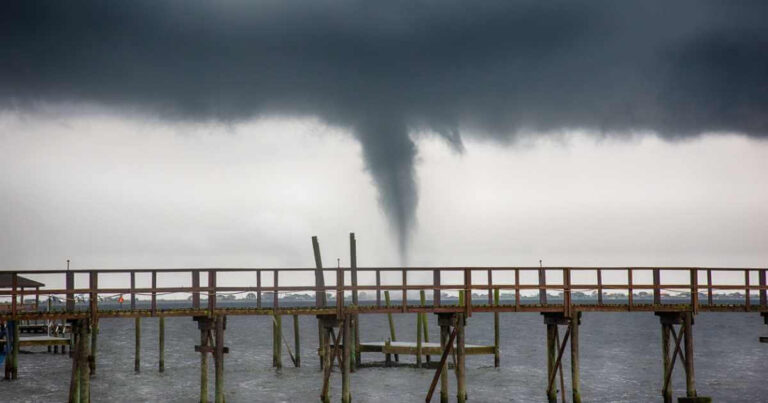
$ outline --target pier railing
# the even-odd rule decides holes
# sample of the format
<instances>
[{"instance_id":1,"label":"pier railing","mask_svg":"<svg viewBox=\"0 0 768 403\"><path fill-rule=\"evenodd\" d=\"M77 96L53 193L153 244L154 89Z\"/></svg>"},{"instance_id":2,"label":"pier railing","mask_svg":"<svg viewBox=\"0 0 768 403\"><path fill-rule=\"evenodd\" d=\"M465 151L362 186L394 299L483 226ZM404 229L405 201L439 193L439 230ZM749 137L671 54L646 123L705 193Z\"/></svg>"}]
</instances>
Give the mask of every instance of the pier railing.
<instances>
[{"instance_id":1,"label":"pier railing","mask_svg":"<svg viewBox=\"0 0 768 403\"><path fill-rule=\"evenodd\" d=\"M592 267L360 267L330 269L302 268L214 268L90 270L22 270L9 272L12 279L11 287L0 290L0 318L13 319L38 313L77 316L85 311L98 316L107 315L107 310L100 311L99 299L121 300L120 309L109 309L112 314L128 311L144 316L166 315L172 313L158 308L158 296L180 294L189 296L188 315L228 308L220 305L218 298L230 294L253 293L245 309L272 311L287 309L309 314L322 310L377 312L467 311L530 311L571 313L572 309L610 311L659 310L758 311L768 311L766 279L768 268ZM27 289L18 286L18 276L44 277L50 283L65 284L63 288L47 287ZM126 287L100 287L99 279L117 274L128 275ZM281 296L315 293L315 300L281 307ZM409 304L408 294L422 291L432 293L432 305ZM399 306L382 305L382 292L399 293ZM51 305L39 301L50 297L63 301L63 308L49 310ZM247 279L255 284L217 285L228 276L242 282ZM137 276L149 276L150 287L136 285ZM174 279L166 279L165 286L158 286L158 275L173 275ZM87 277L87 287L75 287L75 280ZM375 297L358 300L361 292L373 292ZM314 276L314 285L297 284ZM335 297L334 307L327 304L328 294ZM501 294L502 303L495 303L494 294ZM373 281L358 282L358 278L366 276ZM34 297L35 303L24 303L26 297ZM184 315L185 310L175 309L173 314ZM450 293L461 294L460 303ZM335 278L334 282L325 285L325 280ZM167 283L186 283L169 287Z\"/></svg>"}]
</instances>

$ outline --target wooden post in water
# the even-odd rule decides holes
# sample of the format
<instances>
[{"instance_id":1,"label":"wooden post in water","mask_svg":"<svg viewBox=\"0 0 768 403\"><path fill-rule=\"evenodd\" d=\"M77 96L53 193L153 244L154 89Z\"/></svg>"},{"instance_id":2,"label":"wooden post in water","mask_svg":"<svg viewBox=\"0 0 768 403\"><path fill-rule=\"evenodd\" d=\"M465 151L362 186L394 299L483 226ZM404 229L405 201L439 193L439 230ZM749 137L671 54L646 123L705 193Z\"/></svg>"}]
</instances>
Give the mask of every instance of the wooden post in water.
<instances>
[{"instance_id":1,"label":"wooden post in water","mask_svg":"<svg viewBox=\"0 0 768 403\"><path fill-rule=\"evenodd\" d=\"M141 318L136 316L135 321L135 352L134 369L136 373L140 373L140 357L141 335Z\"/></svg>"},{"instance_id":2,"label":"wooden post in water","mask_svg":"<svg viewBox=\"0 0 768 403\"><path fill-rule=\"evenodd\" d=\"M663 371L662 384L662 395L664 403L672 403L672 390L671 385L667 385L666 381L670 376L670 356L669 352L670 346L670 336L671 334L670 325L665 323L662 317L661 321L662 339Z\"/></svg>"},{"instance_id":3,"label":"wooden post in water","mask_svg":"<svg viewBox=\"0 0 768 403\"><path fill-rule=\"evenodd\" d=\"M20 322L17 320L13 320L12 345L12 357L11 379L15 380L18 379L18 362L20 343Z\"/></svg>"},{"instance_id":4,"label":"wooden post in water","mask_svg":"<svg viewBox=\"0 0 768 403\"><path fill-rule=\"evenodd\" d=\"M225 403L224 388L224 369L223 364L224 344L225 316L217 315L215 318L215 347L214 351L215 365L215 403Z\"/></svg>"},{"instance_id":5,"label":"wooden post in water","mask_svg":"<svg viewBox=\"0 0 768 403\"><path fill-rule=\"evenodd\" d=\"M571 354L571 369L572 391L572 399L573 403L581 403L580 388L579 354L579 330L581 318L581 311L573 312L573 316L570 321L570 332Z\"/></svg>"},{"instance_id":6,"label":"wooden post in water","mask_svg":"<svg viewBox=\"0 0 768 403\"><path fill-rule=\"evenodd\" d=\"M89 342L90 328L88 319L82 319L80 324L78 346L79 375L80 391L80 403L90 403L90 368L88 364L89 358Z\"/></svg>"},{"instance_id":7,"label":"wooden post in water","mask_svg":"<svg viewBox=\"0 0 768 403\"><path fill-rule=\"evenodd\" d=\"M361 364L360 349L360 340L359 315L355 314L352 320L353 329L352 330L354 342L354 347L352 350L352 355L351 372L355 372L357 366ZM356 248L356 241L354 233L350 233L350 260L351 280L352 286L356 288L358 286ZM359 298L357 289L353 289L352 294L352 303L356 308L359 304Z\"/></svg>"},{"instance_id":8,"label":"wooden post in water","mask_svg":"<svg viewBox=\"0 0 768 403\"><path fill-rule=\"evenodd\" d=\"M467 399L467 394L465 380L465 334L464 330L465 326L465 317L463 313L459 313L456 317L456 350L457 354L456 365L457 391L457 401L460 403L465 403Z\"/></svg>"},{"instance_id":9,"label":"wooden post in water","mask_svg":"<svg viewBox=\"0 0 768 403\"><path fill-rule=\"evenodd\" d=\"M282 361L281 357L282 349L282 316L275 314L273 317L273 367L278 369L282 368Z\"/></svg>"},{"instance_id":10,"label":"wooden post in water","mask_svg":"<svg viewBox=\"0 0 768 403\"><path fill-rule=\"evenodd\" d=\"M352 349L351 346L351 315L346 315L343 321L343 332L342 336L343 340L342 367L341 369L342 373L342 403L351 403L350 380L350 354Z\"/></svg>"},{"instance_id":11,"label":"wooden post in water","mask_svg":"<svg viewBox=\"0 0 768 403\"><path fill-rule=\"evenodd\" d=\"M393 313L389 312L387 314L389 326L390 334L390 339L392 342L396 341L396 336L395 327L392 314ZM389 291L385 289L384 293L385 299L385 305L388 309L390 306L390 298ZM395 353L395 361L399 363L399 355Z\"/></svg>"},{"instance_id":12,"label":"wooden post in water","mask_svg":"<svg viewBox=\"0 0 768 403\"><path fill-rule=\"evenodd\" d=\"M75 343L71 352L76 352L72 356L72 363L68 399L68 403L78 403L80 400L80 395L79 391L80 381L79 370L80 368L78 359L79 357L79 343ZM78 338L80 321L71 321L71 332Z\"/></svg>"},{"instance_id":13,"label":"wooden post in water","mask_svg":"<svg viewBox=\"0 0 768 403\"><path fill-rule=\"evenodd\" d=\"M449 324L449 319L439 316L438 317L438 321L441 329L440 338L441 348L444 352L448 348L449 332L450 327ZM440 378L440 403L448 403L449 399L447 368L447 362L442 368Z\"/></svg>"},{"instance_id":14,"label":"wooden post in water","mask_svg":"<svg viewBox=\"0 0 768 403\"><path fill-rule=\"evenodd\" d=\"M326 298L324 286L325 286L323 268L319 243L317 236L313 236L312 241L313 251L316 268L315 273L316 299L316 307L326 307ZM322 324L318 321L318 346L325 346L324 339L326 334L325 329L323 329ZM326 354L324 349L320 349L321 353L320 362L322 370L325 361L323 358L322 354Z\"/></svg>"},{"instance_id":15,"label":"wooden post in water","mask_svg":"<svg viewBox=\"0 0 768 403\"><path fill-rule=\"evenodd\" d=\"M417 312L417 321L416 326L417 330L416 347L416 366L420 368L422 367L422 336L423 332L422 321L422 314Z\"/></svg>"},{"instance_id":16,"label":"wooden post in water","mask_svg":"<svg viewBox=\"0 0 768 403\"><path fill-rule=\"evenodd\" d=\"M695 384L694 369L693 335L692 331L693 319L693 312L685 312L683 315L685 354L686 392L687 397L695 397L697 396Z\"/></svg>"},{"instance_id":17,"label":"wooden post in water","mask_svg":"<svg viewBox=\"0 0 768 403\"><path fill-rule=\"evenodd\" d=\"M159 364L159 372L162 373L164 372L165 362L165 317L159 316L158 331Z\"/></svg>"},{"instance_id":18,"label":"wooden post in water","mask_svg":"<svg viewBox=\"0 0 768 403\"><path fill-rule=\"evenodd\" d=\"M91 337L91 349L89 357L90 375L94 376L96 372L96 360L97 342L99 330L99 324L98 319L94 319L92 322L90 337Z\"/></svg>"},{"instance_id":19,"label":"wooden post in water","mask_svg":"<svg viewBox=\"0 0 768 403\"><path fill-rule=\"evenodd\" d=\"M294 340L295 342L295 367L300 367L301 365L300 337L299 319L299 315L293 315Z\"/></svg>"},{"instance_id":20,"label":"wooden post in water","mask_svg":"<svg viewBox=\"0 0 768 403\"><path fill-rule=\"evenodd\" d=\"M500 367L500 312L494 312L494 367ZM500 303L500 291L497 287L494 291L494 305L498 307Z\"/></svg>"},{"instance_id":21,"label":"wooden post in water","mask_svg":"<svg viewBox=\"0 0 768 403\"><path fill-rule=\"evenodd\" d=\"M557 337L557 323L546 323L547 329L547 379L552 379L557 370L556 365L557 347L556 349ZM556 383L553 382L548 385L547 393L548 403L557 403L557 392Z\"/></svg>"},{"instance_id":22,"label":"wooden post in water","mask_svg":"<svg viewBox=\"0 0 768 403\"><path fill-rule=\"evenodd\" d=\"M210 336L211 320L207 317L196 317L194 320L198 321L198 327L200 331L200 349L199 347L200 355L200 403L208 403L208 355L210 348L209 340L210 340L209 334Z\"/></svg>"}]
</instances>

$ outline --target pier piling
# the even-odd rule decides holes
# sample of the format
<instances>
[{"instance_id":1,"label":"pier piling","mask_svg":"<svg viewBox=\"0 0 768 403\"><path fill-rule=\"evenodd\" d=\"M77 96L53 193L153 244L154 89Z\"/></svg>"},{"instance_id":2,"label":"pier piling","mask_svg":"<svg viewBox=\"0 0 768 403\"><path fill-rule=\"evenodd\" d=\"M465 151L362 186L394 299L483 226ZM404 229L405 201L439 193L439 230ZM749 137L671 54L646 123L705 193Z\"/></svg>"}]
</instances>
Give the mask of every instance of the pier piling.
<instances>
[{"instance_id":1,"label":"pier piling","mask_svg":"<svg viewBox=\"0 0 768 403\"><path fill-rule=\"evenodd\" d=\"M300 335L299 320L299 315L293 315L294 342L295 350L295 356L294 363L295 367L300 367L301 365Z\"/></svg>"},{"instance_id":2,"label":"pier piling","mask_svg":"<svg viewBox=\"0 0 768 403\"><path fill-rule=\"evenodd\" d=\"M134 369L136 373L140 373L140 357L141 335L141 318L136 316L135 321L135 350Z\"/></svg>"},{"instance_id":3,"label":"pier piling","mask_svg":"<svg viewBox=\"0 0 768 403\"><path fill-rule=\"evenodd\" d=\"M580 387L579 352L579 330L582 313L577 311L571 319L569 324L570 328L571 358L571 370L572 392L572 403L581 403Z\"/></svg>"},{"instance_id":4,"label":"pier piling","mask_svg":"<svg viewBox=\"0 0 768 403\"><path fill-rule=\"evenodd\" d=\"M351 403L350 380L350 354L352 349L351 346L351 316L347 315L343 321L343 348L341 372L342 372L342 403Z\"/></svg>"},{"instance_id":5,"label":"pier piling","mask_svg":"<svg viewBox=\"0 0 768 403\"><path fill-rule=\"evenodd\" d=\"M158 340L159 358L158 369L160 373L163 373L165 368L165 317L159 317L158 330Z\"/></svg>"},{"instance_id":6,"label":"pier piling","mask_svg":"<svg viewBox=\"0 0 768 403\"><path fill-rule=\"evenodd\" d=\"M396 341L396 333L392 313L388 312L387 314L389 326L390 334L390 339L392 342ZM391 305L389 291L385 289L384 293L385 297L385 305L388 309ZM395 362L399 362L399 354L394 354Z\"/></svg>"},{"instance_id":7,"label":"pier piling","mask_svg":"<svg viewBox=\"0 0 768 403\"><path fill-rule=\"evenodd\" d=\"M498 368L500 365L500 321L500 312L494 312L494 367ZM494 305L498 307L500 302L500 290L497 288L493 291Z\"/></svg>"},{"instance_id":8,"label":"pier piling","mask_svg":"<svg viewBox=\"0 0 768 403\"><path fill-rule=\"evenodd\" d=\"M456 365L457 391L457 401L460 403L465 403L467 399L467 395L465 379L465 328L466 320L463 313L458 313L456 316Z\"/></svg>"},{"instance_id":9,"label":"pier piling","mask_svg":"<svg viewBox=\"0 0 768 403\"><path fill-rule=\"evenodd\" d=\"M282 368L282 317L279 315L275 315L272 317L273 321L273 362L272 366L278 369Z\"/></svg>"},{"instance_id":10,"label":"pier piling","mask_svg":"<svg viewBox=\"0 0 768 403\"><path fill-rule=\"evenodd\" d=\"M224 388L224 355L225 351L224 342L224 333L226 326L226 316L219 315L215 317L215 347L214 351L215 371L215 403L225 403Z\"/></svg>"}]
</instances>

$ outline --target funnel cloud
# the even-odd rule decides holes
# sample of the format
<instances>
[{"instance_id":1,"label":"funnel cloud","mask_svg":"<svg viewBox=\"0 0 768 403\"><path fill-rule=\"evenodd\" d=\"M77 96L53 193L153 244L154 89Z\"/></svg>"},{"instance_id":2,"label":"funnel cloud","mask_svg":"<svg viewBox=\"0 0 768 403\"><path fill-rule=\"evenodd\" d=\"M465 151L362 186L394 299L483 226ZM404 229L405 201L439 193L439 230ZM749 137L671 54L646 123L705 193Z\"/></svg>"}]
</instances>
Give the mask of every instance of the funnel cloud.
<instances>
[{"instance_id":1,"label":"funnel cloud","mask_svg":"<svg viewBox=\"0 0 768 403\"><path fill-rule=\"evenodd\" d=\"M388 216L403 257L407 254L408 238L414 226L418 199L414 165L417 149L410 135L418 131L432 131L461 151L461 133L509 143L522 132L543 134L576 128L611 137L649 131L669 140L725 131L763 139L768 132L768 3L764 1L623 1L364 2L360 1L144 1L118 2L85 0L74 2L5 1L0 7L0 109L24 111L51 104L96 104L122 111L170 121L239 121L262 116L310 116L350 130L361 143L365 164L379 193L379 203Z\"/></svg>"}]
</instances>

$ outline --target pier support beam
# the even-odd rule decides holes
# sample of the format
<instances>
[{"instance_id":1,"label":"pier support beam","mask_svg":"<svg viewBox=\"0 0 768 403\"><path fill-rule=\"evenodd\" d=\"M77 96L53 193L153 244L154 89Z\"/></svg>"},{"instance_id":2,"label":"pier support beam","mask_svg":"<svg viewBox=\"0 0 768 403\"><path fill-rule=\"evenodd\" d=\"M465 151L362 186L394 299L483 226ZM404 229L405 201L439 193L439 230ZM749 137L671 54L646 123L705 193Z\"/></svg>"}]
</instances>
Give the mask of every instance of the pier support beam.
<instances>
[{"instance_id":1,"label":"pier support beam","mask_svg":"<svg viewBox=\"0 0 768 403\"><path fill-rule=\"evenodd\" d=\"M572 398L574 402L581 402L579 380L579 345L578 334L581 316L581 312L572 311L570 317L561 312L542 313L547 329L547 387L546 391L548 402L553 403L557 402L558 387L555 381L558 374L560 379L560 391L563 402L565 400L565 391L563 367L562 361L566 347L570 339L571 347ZM567 329L561 341L558 328L559 325L566 325Z\"/></svg>"},{"instance_id":2,"label":"pier support beam","mask_svg":"<svg viewBox=\"0 0 768 403\"><path fill-rule=\"evenodd\" d=\"M159 358L158 369L160 373L164 373L165 363L165 317L159 317L158 330L158 340Z\"/></svg>"},{"instance_id":3,"label":"pier support beam","mask_svg":"<svg viewBox=\"0 0 768 403\"><path fill-rule=\"evenodd\" d=\"M91 326L91 346L89 358L90 376L94 376L96 373L96 362L97 348L97 344L99 329L99 324L98 319L93 319Z\"/></svg>"},{"instance_id":4,"label":"pier support beam","mask_svg":"<svg viewBox=\"0 0 768 403\"><path fill-rule=\"evenodd\" d=\"M195 346L195 351L201 353L201 370L200 403L208 403L208 363L207 354L212 354L214 360L215 376L215 403L224 403L225 399L224 392L224 371L223 367L224 355L228 353L229 349L224 346L224 332L226 328L226 316L219 315L214 317L202 316L195 317L192 319L198 323L198 328L200 331L201 340L200 345Z\"/></svg>"},{"instance_id":5,"label":"pier support beam","mask_svg":"<svg viewBox=\"0 0 768 403\"><path fill-rule=\"evenodd\" d=\"M451 320L446 314L438 318L441 331L440 340L441 344L441 348L444 352L448 346L449 333L450 333ZM440 403L447 403L449 400L447 368L447 367L444 363L440 369L441 372L440 377Z\"/></svg>"},{"instance_id":6,"label":"pier support beam","mask_svg":"<svg viewBox=\"0 0 768 403\"><path fill-rule=\"evenodd\" d=\"M295 352L295 359L294 363L295 367L301 367L301 359L300 338L299 315L293 315L294 340Z\"/></svg>"},{"instance_id":7,"label":"pier support beam","mask_svg":"<svg viewBox=\"0 0 768 403\"><path fill-rule=\"evenodd\" d=\"M134 369L136 373L140 373L140 357L141 335L141 318L136 316L135 321L135 350Z\"/></svg>"},{"instance_id":8,"label":"pier support beam","mask_svg":"<svg viewBox=\"0 0 768 403\"><path fill-rule=\"evenodd\" d=\"M338 358L339 366L342 372L342 399L344 399L344 383L349 381L349 373L348 369L349 357L348 347L349 337L349 325L348 320L341 321L335 314L328 314L326 315L317 315L319 326L323 331L323 344L320 349L323 361L323 380L320 398L323 403L330 403L330 380L334 361ZM338 334L334 336L334 328L339 328L343 326ZM344 351L339 351L342 344L344 344ZM346 334L346 344L343 339ZM348 356L345 358L339 354ZM346 360L347 365L343 364Z\"/></svg>"},{"instance_id":9,"label":"pier support beam","mask_svg":"<svg viewBox=\"0 0 768 403\"><path fill-rule=\"evenodd\" d=\"M678 399L679 403L700 403L711 402L711 398L698 396L695 388L693 338L693 312L657 312L662 326L662 340L663 368L662 395L664 403L670 403L674 400L671 385L671 379L678 356L686 375L686 396ZM679 325L679 333L675 331L675 325Z\"/></svg>"},{"instance_id":10,"label":"pier support beam","mask_svg":"<svg viewBox=\"0 0 768 403\"><path fill-rule=\"evenodd\" d=\"M273 321L273 327L272 325L273 333L273 367L279 369L283 368L282 367L282 318L280 315L275 315L272 317Z\"/></svg>"},{"instance_id":11,"label":"pier support beam","mask_svg":"<svg viewBox=\"0 0 768 403\"><path fill-rule=\"evenodd\" d=\"M350 370L351 352L352 348L351 343L351 322L352 318L351 315L346 315L343 321L343 340L342 369L342 403L351 403L350 380Z\"/></svg>"},{"instance_id":12,"label":"pier support beam","mask_svg":"<svg viewBox=\"0 0 768 403\"><path fill-rule=\"evenodd\" d=\"M75 343L72 358L72 366L68 402L73 403L90 403L90 367L89 363L90 349L90 324L87 319L71 320L71 327L72 331L75 336Z\"/></svg>"},{"instance_id":13,"label":"pier support beam","mask_svg":"<svg viewBox=\"0 0 768 403\"><path fill-rule=\"evenodd\" d=\"M456 364L457 392L457 401L460 403L465 403L467 399L467 395L465 379L465 334L464 330L466 322L465 317L463 313L458 313L456 316L456 357L457 355Z\"/></svg>"}]
</instances>

